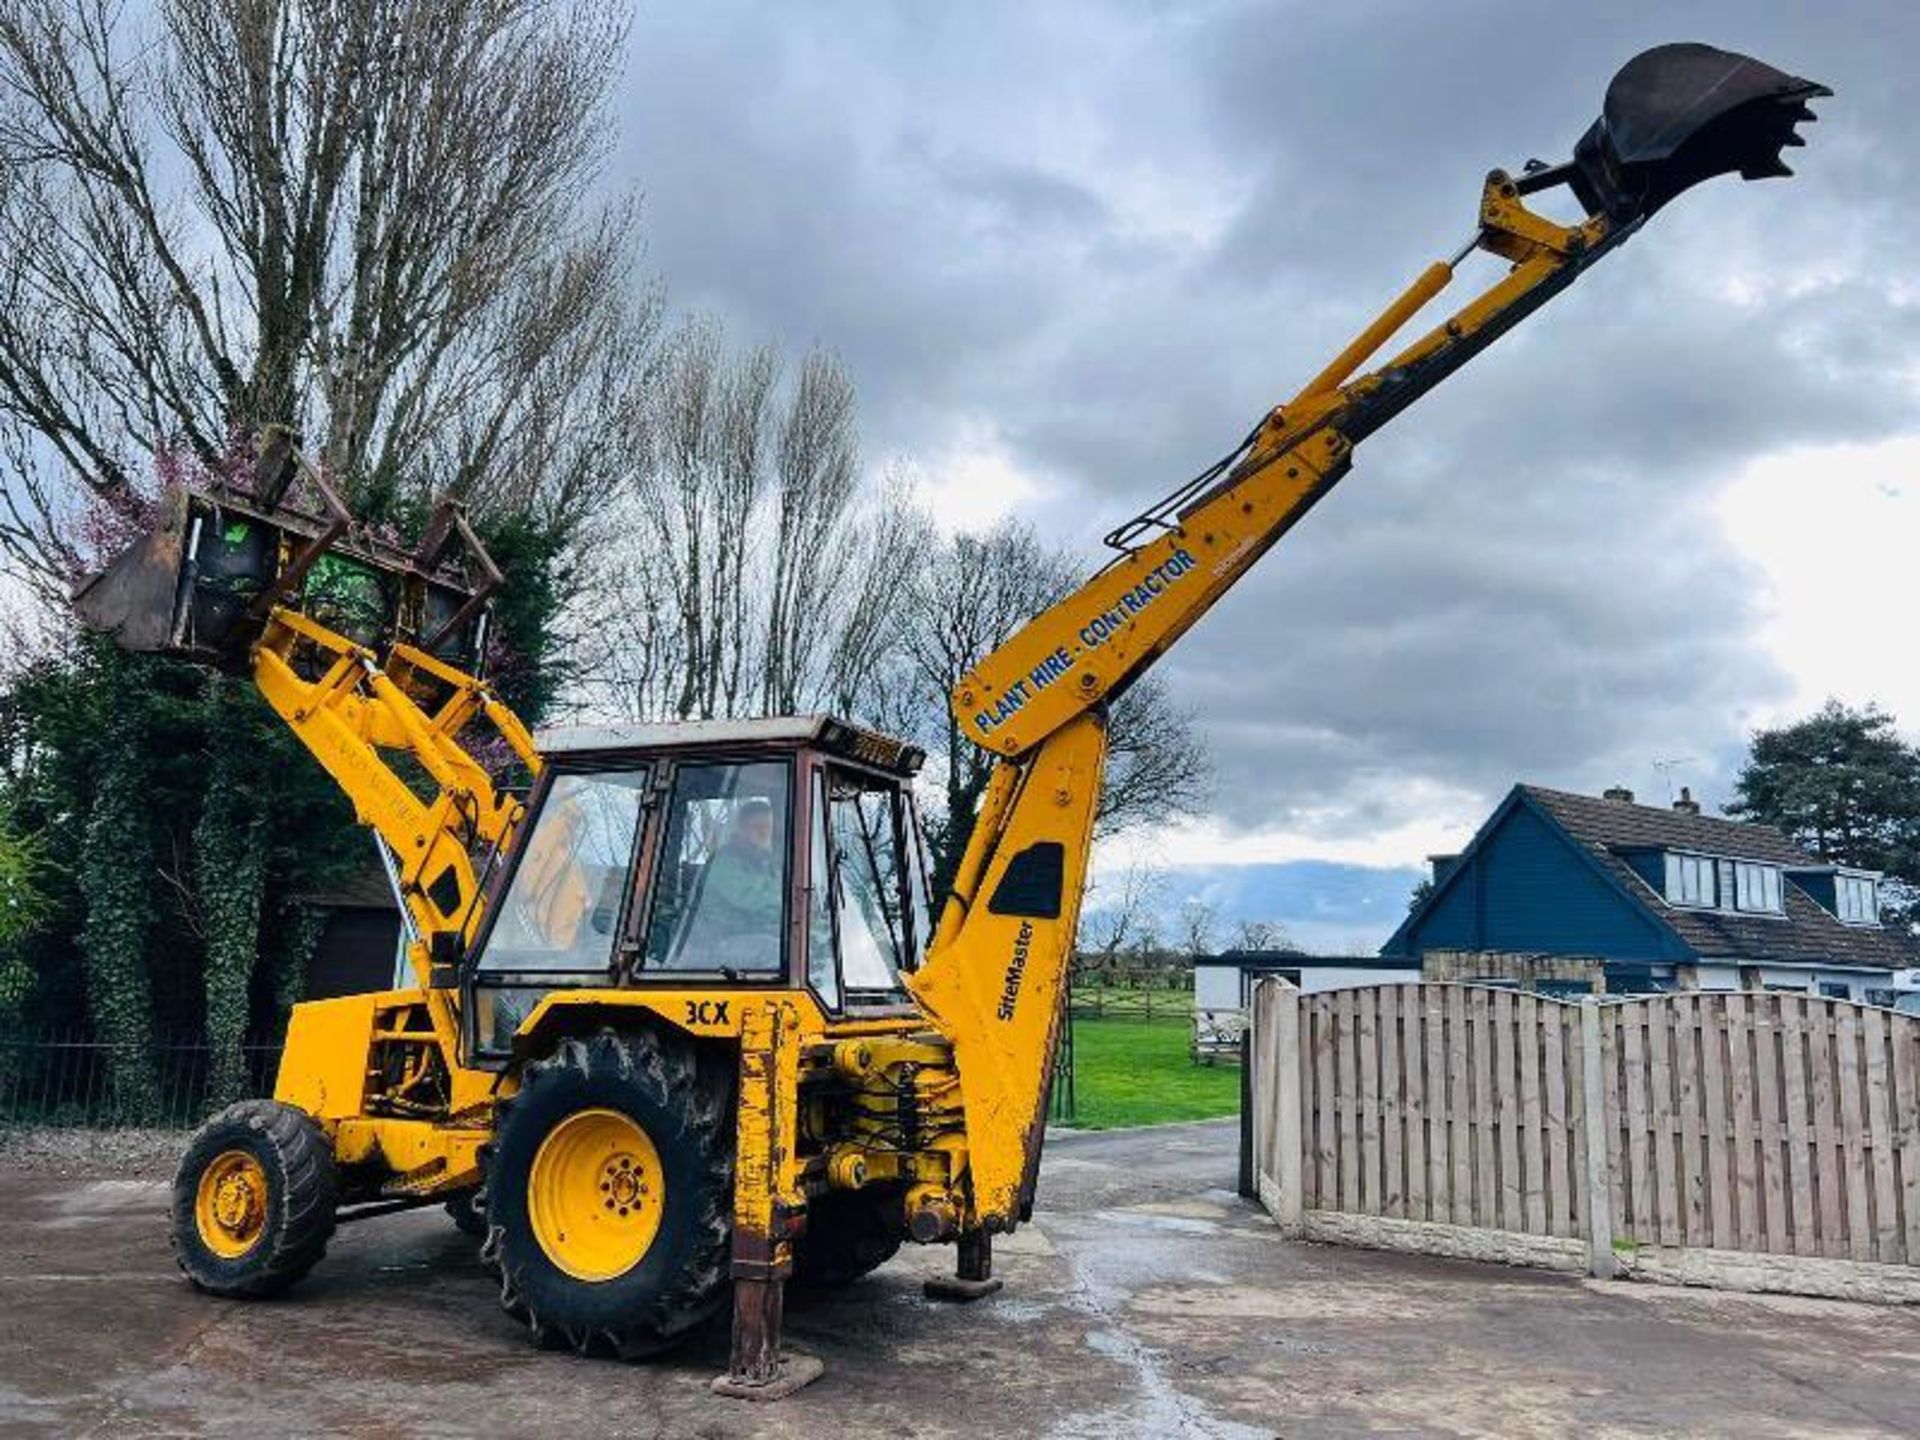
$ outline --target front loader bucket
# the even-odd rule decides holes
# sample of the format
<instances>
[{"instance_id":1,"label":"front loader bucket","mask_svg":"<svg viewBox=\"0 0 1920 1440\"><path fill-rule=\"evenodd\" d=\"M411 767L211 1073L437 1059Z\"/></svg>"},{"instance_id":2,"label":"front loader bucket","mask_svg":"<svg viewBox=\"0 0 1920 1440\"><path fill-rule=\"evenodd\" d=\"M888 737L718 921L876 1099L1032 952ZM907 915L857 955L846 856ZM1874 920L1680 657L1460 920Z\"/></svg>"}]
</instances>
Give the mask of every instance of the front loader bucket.
<instances>
[{"instance_id":1,"label":"front loader bucket","mask_svg":"<svg viewBox=\"0 0 1920 1440\"><path fill-rule=\"evenodd\" d=\"M98 574L84 582L72 597L75 610L87 625L110 635L124 649L139 652L165 652L174 647L185 551L187 497L184 491L170 491L161 501L156 525Z\"/></svg>"},{"instance_id":2,"label":"front loader bucket","mask_svg":"<svg viewBox=\"0 0 1920 1440\"><path fill-rule=\"evenodd\" d=\"M485 653L486 600L500 581L499 572L454 506L439 506L419 550L405 551L363 532L323 482L320 488L331 514L317 517L273 499L228 488L169 488L151 530L76 591L72 602L82 622L111 635L124 650L172 655L230 670L245 668L249 651L276 607L299 612L352 641L376 650L394 643L412 643L462 670L477 671Z\"/></svg>"},{"instance_id":3,"label":"front loader bucket","mask_svg":"<svg viewBox=\"0 0 1920 1440\"><path fill-rule=\"evenodd\" d=\"M1815 118L1806 102L1833 93L1824 85L1788 75L1752 58L1695 42L1651 48L1628 61L1608 87L1601 116L1575 146L1571 185L1588 212L1624 222L1649 215L1687 188L1720 174L1736 173L1748 180L1791 175L1779 152L1804 144L1794 127Z\"/></svg>"}]
</instances>

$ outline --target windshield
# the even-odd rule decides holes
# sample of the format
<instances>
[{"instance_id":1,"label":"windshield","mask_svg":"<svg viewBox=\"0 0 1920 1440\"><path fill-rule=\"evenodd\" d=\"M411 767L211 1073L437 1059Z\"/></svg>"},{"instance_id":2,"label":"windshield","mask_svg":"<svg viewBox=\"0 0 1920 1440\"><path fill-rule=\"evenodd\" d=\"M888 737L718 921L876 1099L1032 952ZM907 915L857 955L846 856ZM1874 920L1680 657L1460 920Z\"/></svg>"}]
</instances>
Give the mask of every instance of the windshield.
<instances>
[{"instance_id":1,"label":"windshield","mask_svg":"<svg viewBox=\"0 0 1920 1440\"><path fill-rule=\"evenodd\" d=\"M592 972L608 968L618 931L646 780L645 770L594 775L562 774L554 779L496 915L478 966L484 972Z\"/></svg>"}]
</instances>

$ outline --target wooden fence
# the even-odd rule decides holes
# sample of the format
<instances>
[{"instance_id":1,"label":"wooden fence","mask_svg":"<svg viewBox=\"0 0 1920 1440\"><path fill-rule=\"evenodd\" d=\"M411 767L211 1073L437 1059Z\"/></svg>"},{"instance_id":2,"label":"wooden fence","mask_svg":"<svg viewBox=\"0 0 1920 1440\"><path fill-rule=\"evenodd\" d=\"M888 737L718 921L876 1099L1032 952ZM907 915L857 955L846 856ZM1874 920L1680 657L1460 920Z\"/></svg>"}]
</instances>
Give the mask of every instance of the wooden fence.
<instances>
[{"instance_id":1,"label":"wooden fence","mask_svg":"<svg viewBox=\"0 0 1920 1440\"><path fill-rule=\"evenodd\" d=\"M1259 1195L1284 1226L1324 1238L1713 1283L1920 1299L1920 1271L1839 1272L1827 1261L1920 1267L1920 1020L1875 1007L1792 994L1695 992L1585 1003L1457 984L1395 984L1304 995L1273 979L1255 992L1250 1126Z\"/></svg>"},{"instance_id":2,"label":"wooden fence","mask_svg":"<svg viewBox=\"0 0 1920 1440\"><path fill-rule=\"evenodd\" d=\"M1158 989L1116 989L1104 987L1082 987L1076 985L1070 993L1070 1012L1077 1018L1091 1019L1184 1020L1193 1012L1192 990Z\"/></svg>"}]
</instances>

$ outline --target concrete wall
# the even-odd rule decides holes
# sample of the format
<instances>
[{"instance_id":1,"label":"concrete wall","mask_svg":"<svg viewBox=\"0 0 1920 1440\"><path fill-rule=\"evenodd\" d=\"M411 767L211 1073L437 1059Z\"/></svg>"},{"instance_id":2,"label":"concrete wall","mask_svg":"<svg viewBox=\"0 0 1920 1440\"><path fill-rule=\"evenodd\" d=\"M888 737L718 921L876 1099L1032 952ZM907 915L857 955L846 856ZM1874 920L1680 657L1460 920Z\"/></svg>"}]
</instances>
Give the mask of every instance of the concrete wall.
<instances>
[{"instance_id":1,"label":"concrete wall","mask_svg":"<svg viewBox=\"0 0 1920 1440\"><path fill-rule=\"evenodd\" d=\"M1322 965L1305 965L1297 969L1278 972L1264 968L1244 972L1237 966L1195 964L1193 1002L1195 1010L1245 1009L1249 986L1263 976L1277 973L1305 994L1355 986L1413 981L1421 978L1420 964L1410 961L1405 965L1392 968ZM1249 985L1243 987L1243 974L1249 976Z\"/></svg>"},{"instance_id":2,"label":"concrete wall","mask_svg":"<svg viewBox=\"0 0 1920 1440\"><path fill-rule=\"evenodd\" d=\"M1241 984L1242 970L1233 966L1195 965L1193 1003L1195 1009L1238 1009L1243 1007Z\"/></svg>"}]
</instances>

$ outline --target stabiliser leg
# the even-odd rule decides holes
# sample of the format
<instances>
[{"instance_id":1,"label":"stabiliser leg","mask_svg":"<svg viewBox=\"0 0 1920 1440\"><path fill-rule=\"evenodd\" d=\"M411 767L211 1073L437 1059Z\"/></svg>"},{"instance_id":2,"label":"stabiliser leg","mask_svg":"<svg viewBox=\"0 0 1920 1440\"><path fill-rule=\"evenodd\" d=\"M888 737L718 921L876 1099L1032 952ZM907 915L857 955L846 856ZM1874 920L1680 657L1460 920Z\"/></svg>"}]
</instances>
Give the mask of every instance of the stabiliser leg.
<instances>
[{"instance_id":1,"label":"stabiliser leg","mask_svg":"<svg viewBox=\"0 0 1920 1440\"><path fill-rule=\"evenodd\" d=\"M923 1290L928 1298L960 1302L974 1301L999 1291L1003 1282L992 1275L992 1236L984 1230L969 1230L961 1232L957 1244L957 1274L953 1277L934 1277L924 1281Z\"/></svg>"},{"instance_id":2,"label":"stabiliser leg","mask_svg":"<svg viewBox=\"0 0 1920 1440\"><path fill-rule=\"evenodd\" d=\"M752 1007L744 1017L741 1044L732 1252L733 1316L729 1371L711 1382L712 1393L737 1399L774 1400L790 1394L817 1379L825 1369L818 1357L782 1351L785 1281L791 1270L791 1227L799 1208L798 1197L784 1193L785 1173L792 1153L798 1067L795 1026L789 1013L778 1006Z\"/></svg>"},{"instance_id":3,"label":"stabiliser leg","mask_svg":"<svg viewBox=\"0 0 1920 1440\"><path fill-rule=\"evenodd\" d=\"M773 1401L795 1392L821 1376L824 1364L814 1356L782 1351L784 1278L742 1278L736 1259L730 1367L728 1373L711 1381L712 1393L730 1398Z\"/></svg>"}]
</instances>

